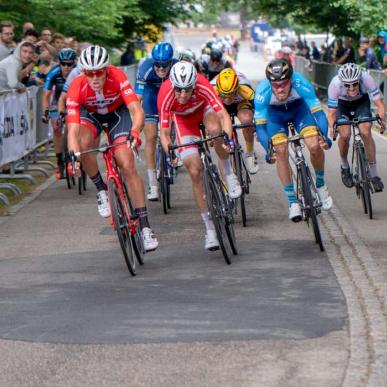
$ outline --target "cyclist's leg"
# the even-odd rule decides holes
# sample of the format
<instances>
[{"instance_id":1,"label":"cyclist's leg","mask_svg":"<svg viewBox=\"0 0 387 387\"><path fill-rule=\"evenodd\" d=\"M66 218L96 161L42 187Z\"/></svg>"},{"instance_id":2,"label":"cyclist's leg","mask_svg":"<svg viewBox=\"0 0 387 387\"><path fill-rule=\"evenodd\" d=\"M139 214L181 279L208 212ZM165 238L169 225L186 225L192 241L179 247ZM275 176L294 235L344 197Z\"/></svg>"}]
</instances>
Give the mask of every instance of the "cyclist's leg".
<instances>
[{"instance_id":1,"label":"cyclist's leg","mask_svg":"<svg viewBox=\"0 0 387 387\"><path fill-rule=\"evenodd\" d=\"M239 182L236 176L233 172L230 160L230 154L224 149L223 144L223 138L219 138L214 141L214 147L217 154L219 158L220 163L227 182L228 191L231 198L234 199L238 198L242 192ZM204 110L203 120L206 130L211 136L219 134L222 130L220 120L217 115L213 110L206 106Z\"/></svg>"},{"instance_id":2,"label":"cyclist's leg","mask_svg":"<svg viewBox=\"0 0 387 387\"><path fill-rule=\"evenodd\" d=\"M145 140L144 154L147 167L148 182L149 187L148 200L158 200L158 186L156 176L156 155L157 133L157 119L155 118L146 117L144 126ZM142 106L146 115L158 115L157 104L157 91L148 87L145 88L143 97Z\"/></svg>"},{"instance_id":3,"label":"cyclist's leg","mask_svg":"<svg viewBox=\"0 0 387 387\"><path fill-rule=\"evenodd\" d=\"M349 125L338 126L339 135L338 142L339 151L341 160L341 168L349 171L348 153L351 135L351 129ZM348 101L339 100L338 104L337 115L337 122L340 123L340 121L347 121L350 116L350 107Z\"/></svg>"},{"instance_id":4,"label":"cyclist's leg","mask_svg":"<svg viewBox=\"0 0 387 387\"><path fill-rule=\"evenodd\" d=\"M49 112L49 116L53 130L53 140L54 148L57 160L56 179L60 179L64 178L64 170L63 147L63 138L62 127L58 125L57 121L58 115L57 111L55 107L51 107Z\"/></svg>"}]
</instances>

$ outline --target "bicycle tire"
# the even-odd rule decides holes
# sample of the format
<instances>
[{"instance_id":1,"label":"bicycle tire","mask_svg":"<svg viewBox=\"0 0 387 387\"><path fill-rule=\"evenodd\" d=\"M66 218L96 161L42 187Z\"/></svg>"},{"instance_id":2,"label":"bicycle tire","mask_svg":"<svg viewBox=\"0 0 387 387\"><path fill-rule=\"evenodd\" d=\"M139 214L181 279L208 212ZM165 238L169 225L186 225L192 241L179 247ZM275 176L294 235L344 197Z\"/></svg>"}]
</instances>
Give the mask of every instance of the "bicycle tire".
<instances>
[{"instance_id":1,"label":"bicycle tire","mask_svg":"<svg viewBox=\"0 0 387 387\"><path fill-rule=\"evenodd\" d=\"M315 208L311 189L310 184L311 184L310 179L312 179L309 169L304 163L300 163L299 165L301 177L302 190L307 211L306 212L306 218L308 222L310 218L311 219L313 231L315 239L316 244L318 244L321 252L325 250L322 240L319 224L318 222L316 208Z\"/></svg>"},{"instance_id":2,"label":"bicycle tire","mask_svg":"<svg viewBox=\"0 0 387 387\"><path fill-rule=\"evenodd\" d=\"M69 161L65 161L65 177L68 190L73 188L73 180L69 173L68 168Z\"/></svg>"},{"instance_id":3,"label":"bicycle tire","mask_svg":"<svg viewBox=\"0 0 387 387\"><path fill-rule=\"evenodd\" d=\"M366 159L364 147L360 146L357 150L358 163L360 172L360 191L363 205L364 213L369 215L369 219L373 219L373 212L371 195L371 191L370 180L368 176L366 164Z\"/></svg>"},{"instance_id":4,"label":"bicycle tire","mask_svg":"<svg viewBox=\"0 0 387 387\"><path fill-rule=\"evenodd\" d=\"M131 235L131 231L129 227L129 220L126 213L125 208L119 193L119 190L115 181L112 177L108 182L108 195L111 208L114 227L116 231L122 251L124 256L125 262L129 271L132 276L136 276L136 263L133 254L133 249Z\"/></svg>"},{"instance_id":5,"label":"bicycle tire","mask_svg":"<svg viewBox=\"0 0 387 387\"><path fill-rule=\"evenodd\" d=\"M82 168L81 166L81 174L78 178L78 194L81 195L84 193L82 192L86 190L86 178L87 178L86 174Z\"/></svg>"},{"instance_id":6,"label":"bicycle tire","mask_svg":"<svg viewBox=\"0 0 387 387\"><path fill-rule=\"evenodd\" d=\"M235 168L235 172L239 182L242 189L242 192L240 198L238 198L239 203L241 210L241 214L243 227L247 227L247 220L245 203L246 187L247 182L244 178L243 174L243 170L244 166L243 165L241 152L238 150L236 150L233 156Z\"/></svg>"},{"instance_id":7,"label":"bicycle tire","mask_svg":"<svg viewBox=\"0 0 387 387\"><path fill-rule=\"evenodd\" d=\"M160 150L160 164L159 185L161 194L161 198L162 206L164 214L167 214L169 206L168 205L168 199L170 192L169 185L167 179L166 169L167 167L165 154L161 148Z\"/></svg>"},{"instance_id":8,"label":"bicycle tire","mask_svg":"<svg viewBox=\"0 0 387 387\"><path fill-rule=\"evenodd\" d=\"M132 244L137 260L140 265L144 265L144 260L145 250L141 234L141 230L140 226L138 222L136 222L137 218L133 207L128 194L127 187L125 182L123 182L123 190L125 198L130 214L132 222L135 222L131 231Z\"/></svg>"},{"instance_id":9,"label":"bicycle tire","mask_svg":"<svg viewBox=\"0 0 387 387\"><path fill-rule=\"evenodd\" d=\"M204 187L207 204L207 208L209 212L210 217L213 222L218 240L220 249L227 264L231 264L230 252L227 250L227 246L224 240L223 233L223 228L221 224L221 216L219 213L219 205L220 199L218 198L216 188L210 171L206 170L203 172Z\"/></svg>"}]
</instances>

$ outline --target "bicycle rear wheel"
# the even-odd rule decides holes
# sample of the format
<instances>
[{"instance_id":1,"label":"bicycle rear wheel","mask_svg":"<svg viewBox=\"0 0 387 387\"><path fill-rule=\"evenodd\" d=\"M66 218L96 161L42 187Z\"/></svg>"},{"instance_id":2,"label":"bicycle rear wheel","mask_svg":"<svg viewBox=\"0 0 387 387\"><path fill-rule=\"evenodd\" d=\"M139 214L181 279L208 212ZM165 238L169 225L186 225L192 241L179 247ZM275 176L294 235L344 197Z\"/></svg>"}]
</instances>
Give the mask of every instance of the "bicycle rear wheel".
<instances>
[{"instance_id":1,"label":"bicycle rear wheel","mask_svg":"<svg viewBox=\"0 0 387 387\"><path fill-rule=\"evenodd\" d=\"M78 179L78 191L79 195L82 195L83 191L87 190L86 189L86 184L87 176L85 172L82 168L82 165L81 167L81 175Z\"/></svg>"},{"instance_id":2,"label":"bicycle rear wheel","mask_svg":"<svg viewBox=\"0 0 387 387\"><path fill-rule=\"evenodd\" d=\"M163 210L164 214L167 214L169 209L171 208L170 203L170 187L168 179L168 168L166 158L164 151L160 148L160 164L159 185L161 194L161 198Z\"/></svg>"},{"instance_id":3,"label":"bicycle rear wheel","mask_svg":"<svg viewBox=\"0 0 387 387\"><path fill-rule=\"evenodd\" d=\"M309 219L311 219L313 231L315 239L315 243L319 245L320 251L325 251L324 247L319 226L316 209L314 205L314 201L311 188L311 184L312 184L311 180L312 178L308 167L304 163L300 163L299 168L303 193L305 205L306 218L309 224Z\"/></svg>"},{"instance_id":4,"label":"bicycle rear wheel","mask_svg":"<svg viewBox=\"0 0 387 387\"><path fill-rule=\"evenodd\" d=\"M227 264L231 264L231 252L228 248L227 243L225 243L225 239L224 228L223 224L224 220L222 217L220 206L221 206L220 200L216 186L214 181L209 170L205 170L203 174L204 188L206 196L207 206L210 216L210 217L213 222L217 236L220 248L222 252L224 258Z\"/></svg>"},{"instance_id":5,"label":"bicycle rear wheel","mask_svg":"<svg viewBox=\"0 0 387 387\"><path fill-rule=\"evenodd\" d=\"M131 233L128 216L125 207L125 205L121 199L118 187L114 179L110 178L108 182L108 195L111 208L114 227L116 231L119 241L124 257L127 267L132 276L136 276L136 264L133 253L133 248L132 244Z\"/></svg>"},{"instance_id":6,"label":"bicycle rear wheel","mask_svg":"<svg viewBox=\"0 0 387 387\"><path fill-rule=\"evenodd\" d=\"M367 169L366 164L366 160L365 151L362 146L357 149L357 155L358 167L360 175L360 193L362 200L364 213L369 215L369 219L373 219L373 212L371 194L371 187Z\"/></svg>"}]
</instances>

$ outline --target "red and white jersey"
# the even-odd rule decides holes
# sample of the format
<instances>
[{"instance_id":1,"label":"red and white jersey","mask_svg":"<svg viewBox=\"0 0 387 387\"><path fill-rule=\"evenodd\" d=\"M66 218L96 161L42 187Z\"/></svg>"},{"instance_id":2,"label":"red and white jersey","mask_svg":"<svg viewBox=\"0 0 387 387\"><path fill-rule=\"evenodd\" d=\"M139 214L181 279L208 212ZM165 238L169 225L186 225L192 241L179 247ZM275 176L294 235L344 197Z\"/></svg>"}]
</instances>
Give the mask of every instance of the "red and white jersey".
<instances>
[{"instance_id":1,"label":"red and white jersey","mask_svg":"<svg viewBox=\"0 0 387 387\"><path fill-rule=\"evenodd\" d=\"M130 103L138 100L138 99L127 78L126 74L119 68L112 66L108 66L106 81L101 91L95 92L88 84L86 76L82 74L75 78L71 84L66 97L67 115L67 123L80 123L80 108L83 107L88 110L100 114L106 114L115 110L122 105L126 105Z\"/></svg>"},{"instance_id":2,"label":"red and white jersey","mask_svg":"<svg viewBox=\"0 0 387 387\"><path fill-rule=\"evenodd\" d=\"M196 85L192 93L190 100L185 104L181 104L177 102L171 81L169 79L164 82L163 83L158 94L158 101L159 119L161 128L169 128L171 125L172 114L181 115L181 116L194 114L197 110L206 106L211 106L215 112L221 111L224 108L222 103L209 81L202 75L198 73Z\"/></svg>"}]
</instances>

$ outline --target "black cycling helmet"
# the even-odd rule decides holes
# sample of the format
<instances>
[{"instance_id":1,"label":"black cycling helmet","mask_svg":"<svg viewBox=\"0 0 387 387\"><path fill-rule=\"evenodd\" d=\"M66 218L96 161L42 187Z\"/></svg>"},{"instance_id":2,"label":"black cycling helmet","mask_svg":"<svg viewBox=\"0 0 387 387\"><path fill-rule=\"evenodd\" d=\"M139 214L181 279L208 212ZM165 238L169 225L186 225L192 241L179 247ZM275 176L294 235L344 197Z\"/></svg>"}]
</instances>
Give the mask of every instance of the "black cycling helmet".
<instances>
[{"instance_id":1,"label":"black cycling helmet","mask_svg":"<svg viewBox=\"0 0 387 387\"><path fill-rule=\"evenodd\" d=\"M217 48L213 48L210 53L210 58L213 62L214 61L220 62L222 58L223 54L221 50Z\"/></svg>"},{"instance_id":2,"label":"black cycling helmet","mask_svg":"<svg viewBox=\"0 0 387 387\"><path fill-rule=\"evenodd\" d=\"M291 64L287 59L281 58L276 58L278 59L273 59L267 66L265 71L267 79L271 82L274 81L278 81L290 79L293 73L293 68Z\"/></svg>"}]
</instances>

